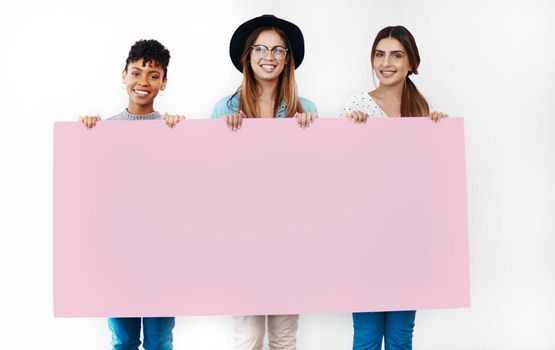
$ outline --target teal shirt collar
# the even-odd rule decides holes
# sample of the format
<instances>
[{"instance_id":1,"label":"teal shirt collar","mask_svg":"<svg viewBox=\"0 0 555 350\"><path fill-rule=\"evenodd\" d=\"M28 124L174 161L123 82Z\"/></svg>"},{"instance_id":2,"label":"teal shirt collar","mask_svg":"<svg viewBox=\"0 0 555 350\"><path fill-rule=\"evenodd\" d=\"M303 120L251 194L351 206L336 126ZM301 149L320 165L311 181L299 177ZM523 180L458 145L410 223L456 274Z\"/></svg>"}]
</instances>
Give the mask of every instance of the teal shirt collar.
<instances>
[{"instance_id":1,"label":"teal shirt collar","mask_svg":"<svg viewBox=\"0 0 555 350\"><path fill-rule=\"evenodd\" d=\"M276 114L276 117L281 118L285 118L286 116L286 111L287 105L285 101L283 101ZM232 99L231 104L235 110L239 111L239 94L235 94Z\"/></svg>"}]
</instances>

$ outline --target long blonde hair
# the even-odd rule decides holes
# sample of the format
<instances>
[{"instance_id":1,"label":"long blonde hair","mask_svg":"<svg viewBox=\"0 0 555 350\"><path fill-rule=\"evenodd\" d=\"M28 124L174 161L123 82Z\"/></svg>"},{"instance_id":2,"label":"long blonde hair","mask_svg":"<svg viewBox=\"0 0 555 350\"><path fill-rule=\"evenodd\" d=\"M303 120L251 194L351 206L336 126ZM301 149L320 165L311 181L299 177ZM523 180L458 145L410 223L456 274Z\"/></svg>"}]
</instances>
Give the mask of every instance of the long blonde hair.
<instances>
[{"instance_id":1,"label":"long blonde hair","mask_svg":"<svg viewBox=\"0 0 555 350\"><path fill-rule=\"evenodd\" d=\"M250 63L251 47L255 42L261 32L268 30L273 30L280 36L289 50L286 59L285 65L279 77L274 103L274 116L275 118L284 100L286 104L286 116L291 117L296 113L303 113L304 111L298 97L297 87L294 75L295 70L294 57L294 53L288 37L281 29L274 27L260 27L253 31L246 40L241 58L241 62L243 69L243 80L241 85L228 102L228 105L236 94L240 93L239 110L244 112L247 116L257 118L261 117L257 102L259 95L259 85L256 79Z\"/></svg>"}]
</instances>

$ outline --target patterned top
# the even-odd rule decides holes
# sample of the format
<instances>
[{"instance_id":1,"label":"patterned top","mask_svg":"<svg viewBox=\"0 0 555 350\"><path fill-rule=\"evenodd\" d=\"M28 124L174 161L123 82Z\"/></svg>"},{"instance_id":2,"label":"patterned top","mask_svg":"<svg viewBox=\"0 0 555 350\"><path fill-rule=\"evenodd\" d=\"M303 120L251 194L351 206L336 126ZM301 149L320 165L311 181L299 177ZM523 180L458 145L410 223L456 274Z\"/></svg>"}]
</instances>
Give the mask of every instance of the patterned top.
<instances>
[{"instance_id":1,"label":"patterned top","mask_svg":"<svg viewBox=\"0 0 555 350\"><path fill-rule=\"evenodd\" d=\"M129 113L127 109L124 110L124 111L120 113L109 118L107 119L110 120L156 120L161 118L161 116L159 112L158 111L154 111L148 114L142 115L137 115Z\"/></svg>"},{"instance_id":2,"label":"patterned top","mask_svg":"<svg viewBox=\"0 0 555 350\"><path fill-rule=\"evenodd\" d=\"M381 109L373 99L367 92L363 92L352 96L345 100L343 110L341 114L342 117L346 117L350 113L357 111L363 112L369 116L367 117L388 117L386 113ZM430 112L434 112L434 109L430 104L429 108Z\"/></svg>"},{"instance_id":3,"label":"patterned top","mask_svg":"<svg viewBox=\"0 0 555 350\"><path fill-rule=\"evenodd\" d=\"M388 117L385 113L370 96L368 93L364 92L352 96L345 100L343 110L341 114L342 117L346 117L350 113L357 111L363 112L369 116L367 117Z\"/></svg>"}]
</instances>

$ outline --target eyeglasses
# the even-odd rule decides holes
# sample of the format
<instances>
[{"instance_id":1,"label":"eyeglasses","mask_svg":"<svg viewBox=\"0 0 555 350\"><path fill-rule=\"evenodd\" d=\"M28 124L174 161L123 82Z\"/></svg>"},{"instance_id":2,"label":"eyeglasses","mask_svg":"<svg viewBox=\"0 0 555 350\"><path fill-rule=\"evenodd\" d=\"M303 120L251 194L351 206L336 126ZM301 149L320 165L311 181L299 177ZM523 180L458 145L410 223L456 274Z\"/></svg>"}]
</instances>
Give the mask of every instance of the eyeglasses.
<instances>
[{"instance_id":1,"label":"eyeglasses","mask_svg":"<svg viewBox=\"0 0 555 350\"><path fill-rule=\"evenodd\" d=\"M281 46L275 46L271 49L264 45L254 45L250 47L253 49L254 54L261 58L266 57L269 51L271 51L274 58L279 59L283 59L286 55L288 51L288 49Z\"/></svg>"}]
</instances>

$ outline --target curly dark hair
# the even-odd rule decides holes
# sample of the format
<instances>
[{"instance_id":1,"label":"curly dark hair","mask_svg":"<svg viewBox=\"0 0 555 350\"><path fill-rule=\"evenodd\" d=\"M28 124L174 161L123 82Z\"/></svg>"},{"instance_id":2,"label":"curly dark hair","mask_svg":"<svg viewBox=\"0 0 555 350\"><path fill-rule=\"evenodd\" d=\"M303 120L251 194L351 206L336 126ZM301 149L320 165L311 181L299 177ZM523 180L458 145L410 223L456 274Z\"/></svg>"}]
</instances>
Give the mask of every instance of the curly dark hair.
<instances>
[{"instance_id":1,"label":"curly dark hair","mask_svg":"<svg viewBox=\"0 0 555 350\"><path fill-rule=\"evenodd\" d=\"M140 40L134 43L131 48L128 56L126 60L125 71L127 71L128 64L136 61L142 58L144 67L149 61L161 67L164 72L163 78L166 79L169 62L171 56L169 50L156 40L151 39L149 40Z\"/></svg>"}]
</instances>

